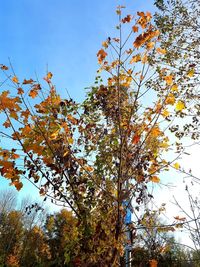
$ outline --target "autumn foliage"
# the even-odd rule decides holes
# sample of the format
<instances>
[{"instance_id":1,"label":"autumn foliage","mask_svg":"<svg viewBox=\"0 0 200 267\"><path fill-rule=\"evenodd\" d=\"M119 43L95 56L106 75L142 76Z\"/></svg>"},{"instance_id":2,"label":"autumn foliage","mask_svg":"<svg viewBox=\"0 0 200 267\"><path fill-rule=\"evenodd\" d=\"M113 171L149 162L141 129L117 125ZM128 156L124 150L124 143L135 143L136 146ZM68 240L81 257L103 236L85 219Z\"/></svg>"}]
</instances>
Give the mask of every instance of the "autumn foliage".
<instances>
[{"instance_id":1,"label":"autumn foliage","mask_svg":"<svg viewBox=\"0 0 200 267\"><path fill-rule=\"evenodd\" d=\"M178 157L168 160L164 156L171 147L177 152L181 152L181 144L170 139L173 133L178 138L186 137L187 131L181 133L173 121L182 120L189 111L196 112L196 106L191 104L187 93L188 88L184 83L194 76L195 71L193 67L189 67L181 73L165 63L168 56L167 47L161 44L159 31L152 21L152 15L148 12L138 12L136 16L128 15L124 17L122 13L123 7L119 6L116 11L119 19L117 27L118 37L109 38L102 43L102 48L98 51L97 56L100 67L95 83L88 93L84 102L80 104L70 98L64 99L60 96L53 83L53 74L48 72L41 83L30 78L20 81L16 74L5 65L1 65L2 72L13 87L11 91L3 90L0 95L0 110L4 127L3 136L12 142L12 149L6 145L0 149L0 172L18 191L23 187L22 177L32 181L38 189L41 196L52 199L53 202L67 206L73 214L64 211L55 218L49 217L46 224L47 234L53 236L53 232L61 231L59 245L55 244L55 253L59 254L60 248L66 244L65 238L72 240L67 244L64 262L73 262L74 266L112 266L118 266L124 254L124 246L127 241L125 223L126 207L125 202L133 206L136 213L140 212L144 199L153 197L148 193L148 185L161 183L161 173L172 168L179 170ZM49 253L49 248L43 244L44 234L36 227L29 232L29 242L34 246L34 239L36 235L39 243L37 250L40 257ZM62 224L63 219L58 216L68 216L70 227ZM123 29L129 27L130 31L126 37ZM156 266L156 260L151 258L151 266ZM110 49L115 56L114 61L110 54ZM136 229L137 225L132 223L132 230ZM18 261L10 257L8 262ZM55 240L50 240L53 245Z\"/></svg>"}]
</instances>

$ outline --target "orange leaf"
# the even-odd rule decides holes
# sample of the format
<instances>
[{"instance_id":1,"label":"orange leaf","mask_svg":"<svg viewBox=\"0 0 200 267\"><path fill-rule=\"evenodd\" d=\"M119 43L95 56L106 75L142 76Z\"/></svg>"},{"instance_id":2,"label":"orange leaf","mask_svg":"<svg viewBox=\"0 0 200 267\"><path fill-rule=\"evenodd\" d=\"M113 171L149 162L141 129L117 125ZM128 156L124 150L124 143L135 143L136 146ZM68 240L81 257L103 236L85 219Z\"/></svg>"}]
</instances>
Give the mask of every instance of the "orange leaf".
<instances>
[{"instance_id":1,"label":"orange leaf","mask_svg":"<svg viewBox=\"0 0 200 267\"><path fill-rule=\"evenodd\" d=\"M12 79L12 80L14 83L18 83L19 82L17 77L15 75Z\"/></svg>"},{"instance_id":2,"label":"orange leaf","mask_svg":"<svg viewBox=\"0 0 200 267\"><path fill-rule=\"evenodd\" d=\"M172 85L173 83L173 76L171 75L167 75L169 76L165 76L164 78L167 84L168 85Z\"/></svg>"},{"instance_id":3,"label":"orange leaf","mask_svg":"<svg viewBox=\"0 0 200 267\"><path fill-rule=\"evenodd\" d=\"M155 137L156 137L160 135L162 133L158 127L154 127L153 129L152 127L151 134Z\"/></svg>"},{"instance_id":4,"label":"orange leaf","mask_svg":"<svg viewBox=\"0 0 200 267\"><path fill-rule=\"evenodd\" d=\"M33 98L34 98L38 95L38 91L32 89L31 91L30 89L29 96Z\"/></svg>"},{"instance_id":5,"label":"orange leaf","mask_svg":"<svg viewBox=\"0 0 200 267\"><path fill-rule=\"evenodd\" d=\"M47 75L47 79L51 79L53 75L51 72L48 72Z\"/></svg>"},{"instance_id":6,"label":"orange leaf","mask_svg":"<svg viewBox=\"0 0 200 267\"><path fill-rule=\"evenodd\" d=\"M133 144L137 144L140 140L140 136L137 134L136 133L133 137L132 142Z\"/></svg>"},{"instance_id":7,"label":"orange leaf","mask_svg":"<svg viewBox=\"0 0 200 267\"><path fill-rule=\"evenodd\" d=\"M161 54L166 54L166 50L159 47L159 48L156 49L157 52Z\"/></svg>"},{"instance_id":8,"label":"orange leaf","mask_svg":"<svg viewBox=\"0 0 200 267\"><path fill-rule=\"evenodd\" d=\"M137 32L138 32L138 26L133 26L132 29L134 33Z\"/></svg>"},{"instance_id":9,"label":"orange leaf","mask_svg":"<svg viewBox=\"0 0 200 267\"><path fill-rule=\"evenodd\" d=\"M150 50L154 47L155 43L156 42L149 42L149 44L148 42L146 46L148 50Z\"/></svg>"},{"instance_id":10,"label":"orange leaf","mask_svg":"<svg viewBox=\"0 0 200 267\"><path fill-rule=\"evenodd\" d=\"M158 265L157 266L158 262L154 259L150 260L149 261L150 267L157 267Z\"/></svg>"},{"instance_id":11,"label":"orange leaf","mask_svg":"<svg viewBox=\"0 0 200 267\"><path fill-rule=\"evenodd\" d=\"M175 99L174 95L170 93L166 99L165 102L167 105L174 105L175 101Z\"/></svg>"},{"instance_id":12,"label":"orange leaf","mask_svg":"<svg viewBox=\"0 0 200 267\"><path fill-rule=\"evenodd\" d=\"M101 64L107 55L107 53L102 49L100 49L97 54L99 64L100 63Z\"/></svg>"},{"instance_id":13,"label":"orange leaf","mask_svg":"<svg viewBox=\"0 0 200 267\"><path fill-rule=\"evenodd\" d=\"M168 110L166 109L164 109L161 114L162 114L163 117L168 117L170 114Z\"/></svg>"},{"instance_id":14,"label":"orange leaf","mask_svg":"<svg viewBox=\"0 0 200 267\"><path fill-rule=\"evenodd\" d=\"M77 123L77 119L75 118L70 114L69 115L68 113L67 118L72 124L76 125Z\"/></svg>"},{"instance_id":15,"label":"orange leaf","mask_svg":"<svg viewBox=\"0 0 200 267\"><path fill-rule=\"evenodd\" d=\"M11 158L14 159L18 159L20 156L17 154L12 154Z\"/></svg>"},{"instance_id":16,"label":"orange leaf","mask_svg":"<svg viewBox=\"0 0 200 267\"><path fill-rule=\"evenodd\" d=\"M151 181L155 183L159 183L160 182L160 178L157 176L153 176L150 178L150 182Z\"/></svg>"},{"instance_id":17,"label":"orange leaf","mask_svg":"<svg viewBox=\"0 0 200 267\"><path fill-rule=\"evenodd\" d=\"M89 166L85 166L84 169L89 172L92 172L94 170L93 167Z\"/></svg>"}]
</instances>

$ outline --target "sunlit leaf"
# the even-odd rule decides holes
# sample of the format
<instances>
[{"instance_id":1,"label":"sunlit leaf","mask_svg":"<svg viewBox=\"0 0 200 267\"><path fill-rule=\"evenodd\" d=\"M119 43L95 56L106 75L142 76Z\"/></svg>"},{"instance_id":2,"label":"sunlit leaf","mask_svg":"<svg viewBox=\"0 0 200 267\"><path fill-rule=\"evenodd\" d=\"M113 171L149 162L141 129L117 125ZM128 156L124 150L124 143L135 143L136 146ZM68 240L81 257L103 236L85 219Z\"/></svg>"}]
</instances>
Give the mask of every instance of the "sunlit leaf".
<instances>
[{"instance_id":1,"label":"sunlit leaf","mask_svg":"<svg viewBox=\"0 0 200 267\"><path fill-rule=\"evenodd\" d=\"M171 75L167 75L169 76L165 76L164 78L167 84L168 85L172 85L173 83L173 76Z\"/></svg>"},{"instance_id":2,"label":"sunlit leaf","mask_svg":"<svg viewBox=\"0 0 200 267\"><path fill-rule=\"evenodd\" d=\"M187 74L189 77L193 77L195 73L195 71L196 70L193 69L189 70Z\"/></svg>"},{"instance_id":3,"label":"sunlit leaf","mask_svg":"<svg viewBox=\"0 0 200 267\"><path fill-rule=\"evenodd\" d=\"M156 51L159 53L164 55L165 53L166 55L166 50L161 48L157 48Z\"/></svg>"},{"instance_id":4,"label":"sunlit leaf","mask_svg":"<svg viewBox=\"0 0 200 267\"><path fill-rule=\"evenodd\" d=\"M48 72L47 75L47 79L51 79L53 76L54 75L50 72Z\"/></svg>"},{"instance_id":5,"label":"sunlit leaf","mask_svg":"<svg viewBox=\"0 0 200 267\"><path fill-rule=\"evenodd\" d=\"M15 75L12 79L13 82L15 83L19 83L18 79Z\"/></svg>"},{"instance_id":6,"label":"sunlit leaf","mask_svg":"<svg viewBox=\"0 0 200 267\"><path fill-rule=\"evenodd\" d=\"M182 101L180 100L176 103L175 110L177 111L181 111L186 108L185 105L186 104Z\"/></svg>"},{"instance_id":7,"label":"sunlit leaf","mask_svg":"<svg viewBox=\"0 0 200 267\"><path fill-rule=\"evenodd\" d=\"M180 164L177 162L173 164L173 167L178 170L179 168L180 170Z\"/></svg>"},{"instance_id":8,"label":"sunlit leaf","mask_svg":"<svg viewBox=\"0 0 200 267\"><path fill-rule=\"evenodd\" d=\"M135 26L135 24L132 28L132 29L134 33L137 32L138 32L138 26Z\"/></svg>"},{"instance_id":9,"label":"sunlit leaf","mask_svg":"<svg viewBox=\"0 0 200 267\"><path fill-rule=\"evenodd\" d=\"M171 90L177 92L178 90L178 85L174 84L173 86L172 84Z\"/></svg>"},{"instance_id":10,"label":"sunlit leaf","mask_svg":"<svg viewBox=\"0 0 200 267\"><path fill-rule=\"evenodd\" d=\"M153 176L150 178L150 182L151 181L155 183L159 183L160 182L160 178L157 176Z\"/></svg>"},{"instance_id":11,"label":"sunlit leaf","mask_svg":"<svg viewBox=\"0 0 200 267\"><path fill-rule=\"evenodd\" d=\"M99 64L101 64L107 55L107 53L102 49L100 49L97 54Z\"/></svg>"}]
</instances>

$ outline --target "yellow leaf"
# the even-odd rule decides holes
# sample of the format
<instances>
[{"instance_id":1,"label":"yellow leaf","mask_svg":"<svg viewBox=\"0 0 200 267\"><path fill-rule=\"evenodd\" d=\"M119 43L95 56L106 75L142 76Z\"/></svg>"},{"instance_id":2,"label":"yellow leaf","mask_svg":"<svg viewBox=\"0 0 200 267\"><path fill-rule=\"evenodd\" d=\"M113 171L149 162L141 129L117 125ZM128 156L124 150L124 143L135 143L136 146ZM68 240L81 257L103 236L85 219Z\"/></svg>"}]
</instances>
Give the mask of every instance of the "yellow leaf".
<instances>
[{"instance_id":1,"label":"yellow leaf","mask_svg":"<svg viewBox=\"0 0 200 267\"><path fill-rule=\"evenodd\" d=\"M173 94L169 94L165 101L166 104L170 105L174 105L175 101L175 98Z\"/></svg>"},{"instance_id":2,"label":"yellow leaf","mask_svg":"<svg viewBox=\"0 0 200 267\"><path fill-rule=\"evenodd\" d=\"M153 176L150 178L150 182L151 181L155 183L159 183L160 182L160 178L157 176Z\"/></svg>"},{"instance_id":3,"label":"yellow leaf","mask_svg":"<svg viewBox=\"0 0 200 267\"><path fill-rule=\"evenodd\" d=\"M108 48L108 43L109 42L105 41L103 43L102 41L102 45L104 48Z\"/></svg>"},{"instance_id":4,"label":"yellow leaf","mask_svg":"<svg viewBox=\"0 0 200 267\"><path fill-rule=\"evenodd\" d=\"M187 74L189 77L193 77L195 72L195 71L196 70L193 69L189 70Z\"/></svg>"},{"instance_id":5,"label":"yellow leaf","mask_svg":"<svg viewBox=\"0 0 200 267\"><path fill-rule=\"evenodd\" d=\"M51 140L52 139L56 139L59 133L60 129L57 130L53 133L50 135Z\"/></svg>"},{"instance_id":6,"label":"yellow leaf","mask_svg":"<svg viewBox=\"0 0 200 267\"><path fill-rule=\"evenodd\" d=\"M183 101L179 100L176 105L175 108L176 111L183 111L181 110L185 109L185 103Z\"/></svg>"},{"instance_id":7,"label":"yellow leaf","mask_svg":"<svg viewBox=\"0 0 200 267\"><path fill-rule=\"evenodd\" d=\"M17 77L15 75L12 79L12 80L14 83L18 83L19 82Z\"/></svg>"},{"instance_id":8,"label":"yellow leaf","mask_svg":"<svg viewBox=\"0 0 200 267\"><path fill-rule=\"evenodd\" d=\"M69 137L68 139L68 143L71 144L73 144L74 141L72 137Z\"/></svg>"},{"instance_id":9,"label":"yellow leaf","mask_svg":"<svg viewBox=\"0 0 200 267\"><path fill-rule=\"evenodd\" d=\"M64 152L63 157L67 156L69 153L68 149L67 151Z\"/></svg>"},{"instance_id":10,"label":"yellow leaf","mask_svg":"<svg viewBox=\"0 0 200 267\"><path fill-rule=\"evenodd\" d=\"M178 170L180 167L180 165L177 161L173 166L174 168Z\"/></svg>"},{"instance_id":11,"label":"yellow leaf","mask_svg":"<svg viewBox=\"0 0 200 267\"><path fill-rule=\"evenodd\" d=\"M140 54L136 54L138 55L133 56L131 60L130 59L130 64L132 64L132 63L141 61L141 57Z\"/></svg>"},{"instance_id":12,"label":"yellow leaf","mask_svg":"<svg viewBox=\"0 0 200 267\"><path fill-rule=\"evenodd\" d=\"M178 89L178 85L174 84L175 85L172 85L171 89L172 91L176 91L177 93Z\"/></svg>"},{"instance_id":13,"label":"yellow leaf","mask_svg":"<svg viewBox=\"0 0 200 267\"><path fill-rule=\"evenodd\" d=\"M169 148L169 146L168 142L163 142L160 144L160 148L167 149Z\"/></svg>"},{"instance_id":14,"label":"yellow leaf","mask_svg":"<svg viewBox=\"0 0 200 267\"><path fill-rule=\"evenodd\" d=\"M166 108L164 111L163 109L162 116L164 117L168 117L170 114L168 110Z\"/></svg>"}]
</instances>

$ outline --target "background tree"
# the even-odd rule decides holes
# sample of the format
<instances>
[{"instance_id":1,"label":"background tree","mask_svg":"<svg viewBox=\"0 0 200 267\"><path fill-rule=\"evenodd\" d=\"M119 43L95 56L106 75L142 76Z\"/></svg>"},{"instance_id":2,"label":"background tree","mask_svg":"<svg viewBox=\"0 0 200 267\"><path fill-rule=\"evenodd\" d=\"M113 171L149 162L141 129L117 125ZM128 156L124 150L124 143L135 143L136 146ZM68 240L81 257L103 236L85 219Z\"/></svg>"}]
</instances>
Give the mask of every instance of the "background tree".
<instances>
[{"instance_id":1,"label":"background tree","mask_svg":"<svg viewBox=\"0 0 200 267\"><path fill-rule=\"evenodd\" d=\"M79 246L78 241L78 229L76 226L77 220L72 214L72 212L63 209L60 212L53 215L49 215L46 220L44 228L45 234L47 237L47 241L50 248L51 256L52 257L51 266L65 266L65 262L67 266L73 266L73 261L76 254L77 247Z\"/></svg>"}]
</instances>

